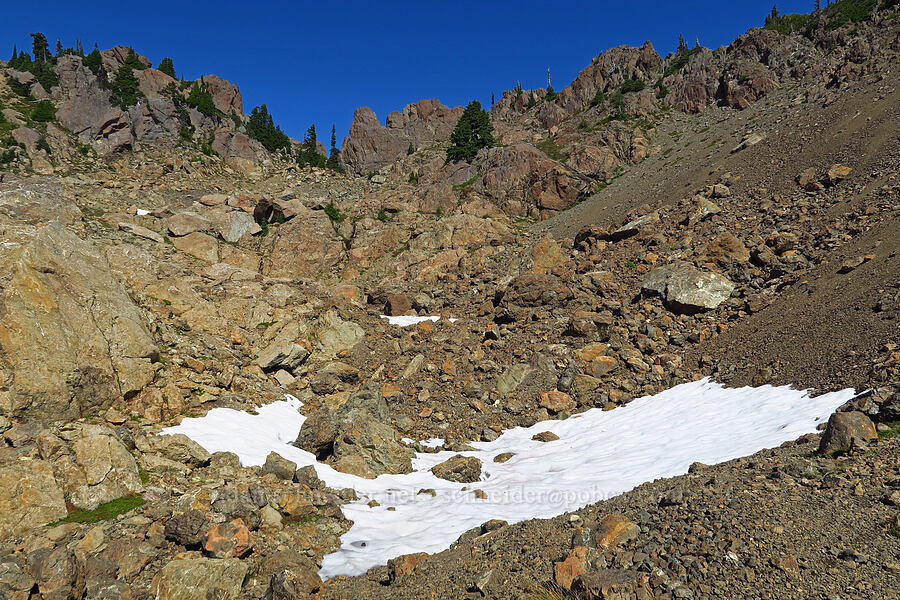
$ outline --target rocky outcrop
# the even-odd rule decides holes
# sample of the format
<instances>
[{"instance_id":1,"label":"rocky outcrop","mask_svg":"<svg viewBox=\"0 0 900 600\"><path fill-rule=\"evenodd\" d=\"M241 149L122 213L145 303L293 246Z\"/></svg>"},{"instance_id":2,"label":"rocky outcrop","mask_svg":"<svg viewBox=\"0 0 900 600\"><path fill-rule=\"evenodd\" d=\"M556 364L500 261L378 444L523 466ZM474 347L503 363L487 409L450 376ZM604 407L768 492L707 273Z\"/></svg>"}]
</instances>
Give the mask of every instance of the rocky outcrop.
<instances>
[{"instance_id":1,"label":"rocky outcrop","mask_svg":"<svg viewBox=\"0 0 900 600\"><path fill-rule=\"evenodd\" d=\"M237 171L244 173L248 173L256 167L259 144L243 133L236 133L228 131L221 131L216 134L211 148L220 156L225 159L226 164Z\"/></svg>"},{"instance_id":2,"label":"rocky outcrop","mask_svg":"<svg viewBox=\"0 0 900 600\"><path fill-rule=\"evenodd\" d=\"M122 66L129 55L133 50L131 47L120 45L114 47L100 52L102 59L102 67L108 73L114 75L118 69ZM141 55L137 55L140 62L148 67L152 65L151 60Z\"/></svg>"},{"instance_id":3,"label":"rocky outcrop","mask_svg":"<svg viewBox=\"0 0 900 600\"><path fill-rule=\"evenodd\" d=\"M42 228L12 263L13 275L3 294L0 322L0 367L3 377L0 383L8 392L3 408L7 414L21 418L48 420L70 419L89 414L140 391L153 377L158 351L142 315L119 282L113 277L103 256L90 244L81 240L61 225L54 223Z\"/></svg>"},{"instance_id":4,"label":"rocky outcrop","mask_svg":"<svg viewBox=\"0 0 900 600\"><path fill-rule=\"evenodd\" d=\"M54 99L57 103L57 117L61 125L70 130L83 141L90 141L98 129L102 119L112 107L110 91L102 88L98 79L82 62L78 56L66 55L58 59L56 69L60 84L54 91Z\"/></svg>"},{"instance_id":5,"label":"rocky outcrop","mask_svg":"<svg viewBox=\"0 0 900 600\"><path fill-rule=\"evenodd\" d=\"M206 75L201 78L202 83L205 84L207 90L211 95L216 108L221 111L226 115L234 114L239 116L243 116L243 112L242 97L237 85L222 79L215 75Z\"/></svg>"},{"instance_id":6,"label":"rocky outcrop","mask_svg":"<svg viewBox=\"0 0 900 600\"><path fill-rule=\"evenodd\" d=\"M386 118L385 125L381 126L374 112L368 106L355 110L348 136L344 140L341 151L341 160L351 170L361 175L381 169L406 153L410 145L415 149L428 145L446 141L463 111L463 107L450 108L443 105L436 99L420 101L405 107L402 112L392 112Z\"/></svg>"},{"instance_id":7,"label":"rocky outcrop","mask_svg":"<svg viewBox=\"0 0 900 600\"><path fill-rule=\"evenodd\" d=\"M67 513L63 492L56 482L52 466L48 462L41 460L29 460L0 468L0 488L3 492L0 496L0 542L8 537L65 517Z\"/></svg>"}]
</instances>

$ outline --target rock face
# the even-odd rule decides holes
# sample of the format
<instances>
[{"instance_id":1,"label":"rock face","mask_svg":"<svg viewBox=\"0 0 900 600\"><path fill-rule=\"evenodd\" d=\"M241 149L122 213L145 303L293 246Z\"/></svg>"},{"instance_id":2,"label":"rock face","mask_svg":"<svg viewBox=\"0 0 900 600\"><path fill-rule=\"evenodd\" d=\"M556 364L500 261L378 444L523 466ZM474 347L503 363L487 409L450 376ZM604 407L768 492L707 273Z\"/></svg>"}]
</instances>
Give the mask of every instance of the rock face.
<instances>
[{"instance_id":1,"label":"rock face","mask_svg":"<svg viewBox=\"0 0 900 600\"><path fill-rule=\"evenodd\" d=\"M88 243L81 240L61 225L54 223L42 228L24 248L13 265L13 276L3 295L0 322L0 372L5 372L9 393L3 409L7 414L22 418L52 420L76 418L108 406L117 400L131 397L153 379L154 370L151 361L158 359L158 350L148 331L143 317L122 286L111 274L105 259Z\"/></svg>"},{"instance_id":2,"label":"rock face","mask_svg":"<svg viewBox=\"0 0 900 600\"><path fill-rule=\"evenodd\" d=\"M3 492L0 496L0 541L8 537L65 517L67 513L64 496L54 477L53 469L50 463L42 460L32 460L25 462L20 462L0 469L0 488Z\"/></svg>"},{"instance_id":3,"label":"rock face","mask_svg":"<svg viewBox=\"0 0 900 600\"><path fill-rule=\"evenodd\" d=\"M76 507L91 511L101 504L131 494L143 491L136 463L133 457L119 440L112 435L94 434L85 436L75 441L72 447L75 462L83 475L83 481L71 492L71 501ZM73 479L81 479L76 477L69 479L69 483L74 483Z\"/></svg>"},{"instance_id":4,"label":"rock face","mask_svg":"<svg viewBox=\"0 0 900 600\"><path fill-rule=\"evenodd\" d=\"M58 58L56 70L61 83L54 93L54 99L58 102L57 117L62 125L84 141L92 139L101 120L112 107L110 91L101 88L99 81L77 56L68 55Z\"/></svg>"},{"instance_id":5,"label":"rock face","mask_svg":"<svg viewBox=\"0 0 900 600\"><path fill-rule=\"evenodd\" d=\"M200 79L206 86L213 99L215 106L226 115L235 114L239 116L243 116L242 97L237 85L222 79L215 75L206 75Z\"/></svg>"},{"instance_id":6,"label":"rock face","mask_svg":"<svg viewBox=\"0 0 900 600\"><path fill-rule=\"evenodd\" d=\"M659 267L648 274L642 285L642 290L646 293L661 295L672 308L678 312L691 313L715 308L729 297L736 286L726 278L715 273L703 272L687 265L672 267Z\"/></svg>"},{"instance_id":7,"label":"rock face","mask_svg":"<svg viewBox=\"0 0 900 600\"><path fill-rule=\"evenodd\" d=\"M393 112L388 115L383 127L379 122L374 112L368 107L363 107L356 110L349 132L343 143L341 151L341 159L350 170L362 174L378 170L405 154L411 144L415 148L447 140L463 111L463 107L450 108L443 105L436 99L420 101L405 107L402 112Z\"/></svg>"}]
</instances>

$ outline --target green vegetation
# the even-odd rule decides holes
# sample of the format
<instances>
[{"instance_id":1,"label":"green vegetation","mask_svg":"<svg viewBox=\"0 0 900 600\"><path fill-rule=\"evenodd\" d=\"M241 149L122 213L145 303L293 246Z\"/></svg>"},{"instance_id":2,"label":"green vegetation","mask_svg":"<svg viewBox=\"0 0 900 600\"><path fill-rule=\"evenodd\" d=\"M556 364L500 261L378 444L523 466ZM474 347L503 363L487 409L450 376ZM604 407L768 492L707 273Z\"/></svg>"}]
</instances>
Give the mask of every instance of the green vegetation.
<instances>
[{"instance_id":1,"label":"green vegetation","mask_svg":"<svg viewBox=\"0 0 900 600\"><path fill-rule=\"evenodd\" d=\"M134 69L126 64L124 64L117 69L116 77L111 86L112 90L112 98L113 104L123 109L125 109L136 104L139 98L143 97L143 93L140 91L137 79L133 72Z\"/></svg>"},{"instance_id":2,"label":"green vegetation","mask_svg":"<svg viewBox=\"0 0 900 600\"><path fill-rule=\"evenodd\" d=\"M409 173L408 182L414 185L418 185L419 181L419 177L417 171L413 171Z\"/></svg>"},{"instance_id":3,"label":"green vegetation","mask_svg":"<svg viewBox=\"0 0 900 600\"><path fill-rule=\"evenodd\" d=\"M134 50L133 48L129 48L129 52L124 62L124 66L126 66L134 70L144 70L150 67L141 61L140 58Z\"/></svg>"},{"instance_id":4,"label":"green vegetation","mask_svg":"<svg viewBox=\"0 0 900 600\"><path fill-rule=\"evenodd\" d=\"M302 166L306 165L314 167L324 168L327 163L327 158L319 153L317 147L317 141L315 125L313 124L308 129L297 155L297 163Z\"/></svg>"},{"instance_id":5,"label":"green vegetation","mask_svg":"<svg viewBox=\"0 0 900 600\"><path fill-rule=\"evenodd\" d=\"M642 80L638 79L628 79L623 82L620 87L620 90L623 94L628 93L639 92L645 89L646 85Z\"/></svg>"},{"instance_id":6,"label":"green vegetation","mask_svg":"<svg viewBox=\"0 0 900 600\"><path fill-rule=\"evenodd\" d=\"M890 428L886 430L878 432L878 437L882 439L889 439L900 435L900 421L896 421L885 424Z\"/></svg>"},{"instance_id":7,"label":"green vegetation","mask_svg":"<svg viewBox=\"0 0 900 600\"><path fill-rule=\"evenodd\" d=\"M258 141L270 152L275 152L280 149L288 150L290 147L290 141L287 135L281 130L280 126L276 126L273 121L272 116L268 113L266 105L263 105L255 107L245 125L249 136Z\"/></svg>"},{"instance_id":8,"label":"green vegetation","mask_svg":"<svg viewBox=\"0 0 900 600\"><path fill-rule=\"evenodd\" d=\"M532 108L538 104L537 98L533 91L530 94L530 96L527 104L527 108Z\"/></svg>"},{"instance_id":9,"label":"green vegetation","mask_svg":"<svg viewBox=\"0 0 900 600\"><path fill-rule=\"evenodd\" d=\"M485 111L477 100L473 100L467 106L456 125L450 137L450 146L447 151L447 161L456 160L463 160L470 162L474 159L478 151L486 147L491 147L495 145L495 140L493 136L493 128Z\"/></svg>"},{"instance_id":10,"label":"green vegetation","mask_svg":"<svg viewBox=\"0 0 900 600\"><path fill-rule=\"evenodd\" d=\"M774 30L784 35L788 35L794 32L804 31L808 24L810 17L808 14L796 14L782 15L778 13L776 5L765 19L764 29Z\"/></svg>"},{"instance_id":11,"label":"green vegetation","mask_svg":"<svg viewBox=\"0 0 900 600\"><path fill-rule=\"evenodd\" d=\"M551 102L555 101L558 97L558 93L553 89L552 85L548 85L544 99L545 102Z\"/></svg>"},{"instance_id":12,"label":"green vegetation","mask_svg":"<svg viewBox=\"0 0 900 600\"><path fill-rule=\"evenodd\" d=\"M34 59L23 51L18 51L14 48L13 55L8 62L8 67L21 71L30 72L47 92L60 83L54 69L55 58L50 54L46 38L42 33L32 33ZM17 94L24 96L28 94L14 88Z\"/></svg>"},{"instance_id":13,"label":"green vegetation","mask_svg":"<svg viewBox=\"0 0 900 600\"><path fill-rule=\"evenodd\" d=\"M45 137L41 137L36 144L37 149L44 150L47 154L51 154L52 150L47 141Z\"/></svg>"},{"instance_id":14,"label":"green vegetation","mask_svg":"<svg viewBox=\"0 0 900 600\"><path fill-rule=\"evenodd\" d=\"M455 191L460 191L465 190L472 186L476 180L480 178L484 173L480 172L464 182L460 184L453 185L452 188Z\"/></svg>"},{"instance_id":15,"label":"green vegetation","mask_svg":"<svg viewBox=\"0 0 900 600\"><path fill-rule=\"evenodd\" d=\"M568 159L568 155L563 152L561 147L556 144L553 138L547 138L535 144L536 147L549 157L554 160L561 162L563 162Z\"/></svg>"},{"instance_id":16,"label":"green vegetation","mask_svg":"<svg viewBox=\"0 0 900 600\"><path fill-rule=\"evenodd\" d=\"M185 100L186 104L194 108L203 114L209 116L215 116L223 114L216 107L211 95L204 84L195 82L191 87L188 95Z\"/></svg>"},{"instance_id":17,"label":"green vegetation","mask_svg":"<svg viewBox=\"0 0 900 600\"><path fill-rule=\"evenodd\" d=\"M415 149L412 143L411 141L407 149L407 155L412 155L415 151ZM333 129L334 131L334 126Z\"/></svg>"},{"instance_id":18,"label":"green vegetation","mask_svg":"<svg viewBox=\"0 0 900 600\"><path fill-rule=\"evenodd\" d=\"M333 223L340 223L344 221L347 217L335 206L332 201L323 207L323 209L326 214Z\"/></svg>"},{"instance_id":19,"label":"green vegetation","mask_svg":"<svg viewBox=\"0 0 900 600\"><path fill-rule=\"evenodd\" d=\"M331 145L328 158L326 163L326 167L337 172L343 173L345 170L340 161L340 151L336 144L336 131L335 126L333 123L331 133ZM412 148L412 144L410 144L410 149ZM408 155L410 153L408 149Z\"/></svg>"},{"instance_id":20,"label":"green vegetation","mask_svg":"<svg viewBox=\"0 0 900 600\"><path fill-rule=\"evenodd\" d=\"M692 49L687 48L686 44L682 44L676 54L671 64L664 71L663 77L667 77L675 74L681 71L687 64L692 56L698 53L702 49L698 46Z\"/></svg>"},{"instance_id":21,"label":"green vegetation","mask_svg":"<svg viewBox=\"0 0 900 600\"><path fill-rule=\"evenodd\" d=\"M623 120L627 117L626 113L624 95L622 91L617 91L612 97L610 102L612 110L610 117L610 119L617 120Z\"/></svg>"},{"instance_id":22,"label":"green vegetation","mask_svg":"<svg viewBox=\"0 0 900 600\"><path fill-rule=\"evenodd\" d=\"M158 67L158 70L168 75L174 79L177 78L172 59L168 57L163 58Z\"/></svg>"},{"instance_id":23,"label":"green vegetation","mask_svg":"<svg viewBox=\"0 0 900 600\"><path fill-rule=\"evenodd\" d=\"M382 209L381 208L376 216L376 219L384 223L391 221L392 219L383 208Z\"/></svg>"},{"instance_id":24,"label":"green vegetation","mask_svg":"<svg viewBox=\"0 0 900 600\"><path fill-rule=\"evenodd\" d=\"M102 69L102 56L98 48L95 43L95 46L91 53L82 58L82 63L92 71L95 76L99 76L100 72Z\"/></svg>"},{"instance_id":25,"label":"green vegetation","mask_svg":"<svg viewBox=\"0 0 900 600\"><path fill-rule=\"evenodd\" d=\"M90 511L84 510L75 510L70 512L68 516L50 525L55 525L63 523L83 523L88 524L113 519L119 515L130 511L146 503L144 499L137 495L130 495L100 505L95 509Z\"/></svg>"},{"instance_id":26,"label":"green vegetation","mask_svg":"<svg viewBox=\"0 0 900 600\"><path fill-rule=\"evenodd\" d=\"M605 104L609 99L609 95L602 91L603 90L598 89L593 97L589 103L589 108L592 108L596 106L600 106Z\"/></svg>"},{"instance_id":27,"label":"green vegetation","mask_svg":"<svg viewBox=\"0 0 900 600\"><path fill-rule=\"evenodd\" d=\"M54 104L48 100L42 100L37 103L31 113L31 119L36 122L49 122L56 119Z\"/></svg>"}]
</instances>

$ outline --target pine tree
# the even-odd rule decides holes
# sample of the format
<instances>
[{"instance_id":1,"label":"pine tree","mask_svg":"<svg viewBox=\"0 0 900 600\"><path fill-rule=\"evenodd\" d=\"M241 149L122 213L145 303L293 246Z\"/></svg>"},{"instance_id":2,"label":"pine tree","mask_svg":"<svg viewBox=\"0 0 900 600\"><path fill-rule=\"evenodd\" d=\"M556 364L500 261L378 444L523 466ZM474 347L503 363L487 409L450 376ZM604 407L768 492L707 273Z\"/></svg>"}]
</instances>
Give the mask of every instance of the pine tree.
<instances>
[{"instance_id":1,"label":"pine tree","mask_svg":"<svg viewBox=\"0 0 900 600\"><path fill-rule=\"evenodd\" d=\"M64 52L64 50L60 39L57 39L56 46L56 55L57 57L61 56Z\"/></svg>"},{"instance_id":2,"label":"pine tree","mask_svg":"<svg viewBox=\"0 0 900 600\"><path fill-rule=\"evenodd\" d=\"M96 44L95 45L91 53L84 57L82 63L93 72L95 76L99 76L100 72L102 69L102 56Z\"/></svg>"},{"instance_id":3,"label":"pine tree","mask_svg":"<svg viewBox=\"0 0 900 600\"><path fill-rule=\"evenodd\" d=\"M129 52L124 62L124 65L132 69L140 70L144 70L148 68L148 66L140 60L140 58L134 50L133 48L129 48Z\"/></svg>"},{"instance_id":4,"label":"pine tree","mask_svg":"<svg viewBox=\"0 0 900 600\"><path fill-rule=\"evenodd\" d=\"M31 114L32 120L36 122L47 122L55 120L55 110L53 104L48 100L42 100L36 104Z\"/></svg>"},{"instance_id":5,"label":"pine tree","mask_svg":"<svg viewBox=\"0 0 900 600\"><path fill-rule=\"evenodd\" d=\"M344 170L340 162L340 151L336 145L336 131L335 126L333 123L331 134L331 145L328 158L326 163L326 167L339 172L343 172Z\"/></svg>"},{"instance_id":6,"label":"pine tree","mask_svg":"<svg viewBox=\"0 0 900 600\"><path fill-rule=\"evenodd\" d=\"M16 45L14 44L12 55L10 61L11 62L17 60L18 57L18 53Z\"/></svg>"},{"instance_id":7,"label":"pine tree","mask_svg":"<svg viewBox=\"0 0 900 600\"><path fill-rule=\"evenodd\" d=\"M467 106L456 125L450 137L450 146L447 151L447 161L454 160L465 160L469 162L473 160L480 149L496 145L492 134L493 130L488 115L477 100L473 100Z\"/></svg>"},{"instance_id":8,"label":"pine tree","mask_svg":"<svg viewBox=\"0 0 900 600\"><path fill-rule=\"evenodd\" d=\"M303 141L302 146L297 158L297 162L301 165L307 165L315 167L322 167L326 166L326 159L317 152L317 138L315 126L313 123L308 129Z\"/></svg>"},{"instance_id":9,"label":"pine tree","mask_svg":"<svg viewBox=\"0 0 900 600\"><path fill-rule=\"evenodd\" d=\"M248 136L260 142L265 148L271 152L275 152L280 149L290 149L290 141L287 135L282 131L280 127L275 125L272 116L268 113L266 104L254 108L245 124Z\"/></svg>"},{"instance_id":10,"label":"pine tree","mask_svg":"<svg viewBox=\"0 0 900 600\"><path fill-rule=\"evenodd\" d=\"M684 52L688 51L688 47L682 33L679 36L679 42L678 47L675 54L680 54Z\"/></svg>"},{"instance_id":11,"label":"pine tree","mask_svg":"<svg viewBox=\"0 0 900 600\"><path fill-rule=\"evenodd\" d=\"M168 75L174 79L177 79L172 59L168 57L163 58L158 67L158 70Z\"/></svg>"},{"instance_id":12,"label":"pine tree","mask_svg":"<svg viewBox=\"0 0 900 600\"><path fill-rule=\"evenodd\" d=\"M35 62L42 62L49 59L50 55L48 42L43 33L38 32L29 34L33 40L33 54Z\"/></svg>"},{"instance_id":13,"label":"pine tree","mask_svg":"<svg viewBox=\"0 0 900 600\"><path fill-rule=\"evenodd\" d=\"M112 84L112 96L113 104L123 109L125 109L136 104L138 99L144 95L140 90L137 79L134 74L133 69L124 63L117 71L115 80Z\"/></svg>"}]
</instances>

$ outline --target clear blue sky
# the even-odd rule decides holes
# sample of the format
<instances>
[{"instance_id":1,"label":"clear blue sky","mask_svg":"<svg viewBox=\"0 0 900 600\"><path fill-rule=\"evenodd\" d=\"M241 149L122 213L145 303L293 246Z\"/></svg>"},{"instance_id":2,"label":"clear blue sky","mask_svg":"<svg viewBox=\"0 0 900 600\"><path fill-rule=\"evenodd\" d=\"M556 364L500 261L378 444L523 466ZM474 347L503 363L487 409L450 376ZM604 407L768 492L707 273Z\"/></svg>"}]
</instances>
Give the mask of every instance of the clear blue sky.
<instances>
[{"instance_id":1,"label":"clear blue sky","mask_svg":"<svg viewBox=\"0 0 900 600\"><path fill-rule=\"evenodd\" d=\"M119 44L130 45L157 64L165 55L173 58L177 73L190 80L212 72L240 86L246 112L265 102L277 122L291 136L300 139L311 122L316 124L319 139L327 142L332 122L337 125L339 145L358 106L371 106L383 124L385 115L419 99L436 97L452 107L476 98L486 105L520 80L525 88L544 87L549 66L556 90L563 88L601 51L620 44L639 45L649 39L661 56L675 49L680 32L692 46L697 37L705 47L724 46L751 26L761 26L773 0L634 1L616 2L580 0L576 1L349 1L243 2L223 1L67 2L7 2L0 12L0 56L7 59L14 43L30 51L29 32L42 31L54 48L57 37L68 48L78 37L88 51L96 41L102 49ZM814 0L787 0L777 2L782 13L812 11Z\"/></svg>"}]
</instances>

